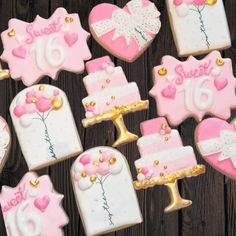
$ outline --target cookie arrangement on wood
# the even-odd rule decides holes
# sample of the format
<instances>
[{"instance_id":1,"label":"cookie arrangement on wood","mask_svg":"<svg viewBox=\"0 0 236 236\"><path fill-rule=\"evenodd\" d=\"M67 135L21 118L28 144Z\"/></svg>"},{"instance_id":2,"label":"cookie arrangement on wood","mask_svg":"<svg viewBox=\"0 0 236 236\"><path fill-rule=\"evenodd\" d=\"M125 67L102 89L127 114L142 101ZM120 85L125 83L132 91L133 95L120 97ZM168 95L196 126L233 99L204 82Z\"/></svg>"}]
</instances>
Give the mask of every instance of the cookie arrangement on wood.
<instances>
[{"instance_id":1,"label":"cookie arrangement on wood","mask_svg":"<svg viewBox=\"0 0 236 236\"><path fill-rule=\"evenodd\" d=\"M158 185L166 185L170 196L170 204L165 208L165 212L170 212L190 206L192 201L181 198L178 188L178 181L182 179L197 176L205 173L205 166L197 163L193 147L183 145L179 132L168 125L178 126L189 117L194 117L199 123L195 131L195 140L198 151L212 167L231 178L236 180L236 120L229 124L226 120L231 117L231 109L236 108L236 98L235 94L236 82L231 59L222 57L218 50L230 47L231 41L223 1L219 0L166 0L172 31L179 56L190 56L186 61L179 60L169 55L164 56L160 65L153 67L154 86L149 93L156 101L158 117L140 123L142 137L138 139L137 135L130 133L126 127L122 116L149 108L149 100L142 100L137 83L128 80L121 66L115 66L110 57L106 56L90 60L92 56L87 41L90 34L83 29L77 13L70 14L63 8L59 8L47 19L37 16L33 22L29 23L16 19L9 20L8 27L1 35L3 46L2 60L8 63L9 69L0 69L0 79L11 78L15 80L22 80L25 86L31 86L20 91L12 101L10 107L10 115L24 157L30 170L37 170L78 155L71 168L71 180L78 209L86 235L99 235L116 231L141 223L143 220L135 190L144 189ZM49 176L38 177L35 173L28 172L14 189L3 185L0 200L7 236L57 236L64 235L62 227L68 224L69 220L61 205L63 196L55 191ZM111 54L127 62L132 62L142 55L154 40L161 28L161 14L150 0L131 0L122 8L112 4L105 3L99 4L91 10L88 21L90 30L95 40ZM65 70L81 74L86 66L87 74L82 80L88 95L82 101L86 115L81 124L86 128L104 121L112 121L116 127L118 136L112 147L117 147L136 140L141 157L133 162L137 172L137 180L133 182L128 163L125 156L115 148L100 146L89 149L84 152L74 118L66 94L55 86L44 84L35 85L44 75L56 80L60 71ZM0 173L6 163L11 145L11 137L10 130L5 120L0 117ZM200 60L192 56L204 53L210 53ZM210 115L216 117L203 120L205 115Z\"/></svg>"}]
</instances>

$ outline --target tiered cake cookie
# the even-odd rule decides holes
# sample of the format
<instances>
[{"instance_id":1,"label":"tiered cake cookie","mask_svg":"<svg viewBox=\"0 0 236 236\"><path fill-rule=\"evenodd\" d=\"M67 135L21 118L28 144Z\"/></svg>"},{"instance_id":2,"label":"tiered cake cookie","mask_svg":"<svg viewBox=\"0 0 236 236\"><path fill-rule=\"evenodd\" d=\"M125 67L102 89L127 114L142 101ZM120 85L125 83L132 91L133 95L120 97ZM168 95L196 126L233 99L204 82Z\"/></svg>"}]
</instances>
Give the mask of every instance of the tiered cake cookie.
<instances>
[{"instance_id":1,"label":"tiered cake cookie","mask_svg":"<svg viewBox=\"0 0 236 236\"><path fill-rule=\"evenodd\" d=\"M0 118L0 172L1 172L7 160L11 145L11 136L10 131L8 125L5 120L1 117Z\"/></svg>"},{"instance_id":2,"label":"tiered cake cookie","mask_svg":"<svg viewBox=\"0 0 236 236\"><path fill-rule=\"evenodd\" d=\"M10 107L10 111L14 127L24 156L30 170L33 170L42 168L76 155L82 152L82 148L79 136L66 94L61 90L56 87L49 85L35 85L20 92L14 99Z\"/></svg>"},{"instance_id":3,"label":"tiered cake cookie","mask_svg":"<svg viewBox=\"0 0 236 236\"><path fill-rule=\"evenodd\" d=\"M0 202L2 211L7 233L7 236L63 236L64 234L61 228L67 224L69 220L61 205L63 195L57 193L54 189L51 181L49 177L45 175L40 177L33 173L30 172L25 175L17 186L13 188L7 186L3 186L0 196Z\"/></svg>"},{"instance_id":4,"label":"tiered cake cookie","mask_svg":"<svg viewBox=\"0 0 236 236\"><path fill-rule=\"evenodd\" d=\"M128 132L124 124L123 117L122 115L132 112L149 108L148 107L148 101L142 101L140 95L139 90L135 82L128 83L125 75L121 67L115 67L111 60L108 56L106 56L87 62L86 67L89 75L84 78L83 81L89 96L83 99L82 102L86 111L86 118L82 122L85 127L107 120L112 120L118 129L119 133L119 137L117 141L112 145L115 146L136 140L138 137Z\"/></svg>"},{"instance_id":5,"label":"tiered cake cookie","mask_svg":"<svg viewBox=\"0 0 236 236\"><path fill-rule=\"evenodd\" d=\"M168 188L171 198L171 204L164 211L168 212L186 207L191 205L191 201L182 199L179 194L178 189L177 180L187 177L196 176L205 172L205 167L197 164L195 156L192 147L188 146L184 147L179 134L177 130L173 130L169 127L165 118L158 118L141 123L141 131L143 136L138 141L138 146L141 156L141 158L135 161L135 165L138 172L137 179L134 183L135 188L138 189L147 188L152 186L165 184Z\"/></svg>"},{"instance_id":6,"label":"tiered cake cookie","mask_svg":"<svg viewBox=\"0 0 236 236\"><path fill-rule=\"evenodd\" d=\"M128 164L124 156L118 150L108 147L96 147L88 150L79 156L73 165L71 171L72 181L76 200L85 231L87 235L98 235L122 229L142 222L142 218L139 207L135 191L132 184L132 179Z\"/></svg>"},{"instance_id":7,"label":"tiered cake cookie","mask_svg":"<svg viewBox=\"0 0 236 236\"><path fill-rule=\"evenodd\" d=\"M231 42L229 30L225 12L223 0L166 0L169 16L173 34L177 48L179 56L196 55L202 54L214 50L219 49L223 49L227 48L231 46Z\"/></svg>"}]
</instances>

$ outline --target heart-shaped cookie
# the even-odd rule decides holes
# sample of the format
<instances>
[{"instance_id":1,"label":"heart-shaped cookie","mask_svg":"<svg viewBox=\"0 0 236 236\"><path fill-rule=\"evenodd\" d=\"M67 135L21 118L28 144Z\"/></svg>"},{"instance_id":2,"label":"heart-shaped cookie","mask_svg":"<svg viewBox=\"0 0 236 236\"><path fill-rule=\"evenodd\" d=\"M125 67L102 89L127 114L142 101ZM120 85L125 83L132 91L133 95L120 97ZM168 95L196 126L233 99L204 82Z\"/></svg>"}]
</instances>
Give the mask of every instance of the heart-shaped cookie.
<instances>
[{"instance_id":1,"label":"heart-shaped cookie","mask_svg":"<svg viewBox=\"0 0 236 236\"><path fill-rule=\"evenodd\" d=\"M127 62L131 62L137 59L147 48L160 30L161 25L159 17L161 15L153 3L147 0L130 0L123 9L115 5L106 3L95 6L90 13L89 20L90 31L97 42L113 55Z\"/></svg>"},{"instance_id":2,"label":"heart-shaped cookie","mask_svg":"<svg viewBox=\"0 0 236 236\"><path fill-rule=\"evenodd\" d=\"M201 154L206 161L214 168L223 174L228 176L233 179L236 179L236 131L235 120L230 124L226 121L216 118L210 118L202 121L197 127L195 133L195 138L198 149Z\"/></svg>"},{"instance_id":3,"label":"heart-shaped cookie","mask_svg":"<svg viewBox=\"0 0 236 236\"><path fill-rule=\"evenodd\" d=\"M11 143L11 137L9 128L5 120L1 117L0 118L0 172L1 172L7 160L10 149Z\"/></svg>"}]
</instances>

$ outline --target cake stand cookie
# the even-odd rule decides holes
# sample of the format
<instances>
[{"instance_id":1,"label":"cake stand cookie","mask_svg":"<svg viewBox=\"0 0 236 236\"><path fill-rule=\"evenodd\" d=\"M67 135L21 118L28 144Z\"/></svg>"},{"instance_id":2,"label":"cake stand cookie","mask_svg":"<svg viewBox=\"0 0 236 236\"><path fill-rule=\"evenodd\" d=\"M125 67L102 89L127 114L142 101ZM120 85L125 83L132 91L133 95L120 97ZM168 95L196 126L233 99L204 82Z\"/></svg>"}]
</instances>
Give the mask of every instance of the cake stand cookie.
<instances>
[{"instance_id":1,"label":"cake stand cookie","mask_svg":"<svg viewBox=\"0 0 236 236\"><path fill-rule=\"evenodd\" d=\"M169 127L165 118L157 118L141 123L141 131L143 136L138 141L138 146L141 156L142 157L134 162L138 173L137 178L138 180L134 182L135 189L144 189L158 185L163 185L167 186L170 195L171 201L169 206L165 208L165 212L169 212L186 207L192 204L192 201L183 199L179 194L177 181L180 179L199 175L205 172L205 166L197 164L196 158L191 146L183 146L180 136L177 130L173 130Z\"/></svg>"}]
</instances>

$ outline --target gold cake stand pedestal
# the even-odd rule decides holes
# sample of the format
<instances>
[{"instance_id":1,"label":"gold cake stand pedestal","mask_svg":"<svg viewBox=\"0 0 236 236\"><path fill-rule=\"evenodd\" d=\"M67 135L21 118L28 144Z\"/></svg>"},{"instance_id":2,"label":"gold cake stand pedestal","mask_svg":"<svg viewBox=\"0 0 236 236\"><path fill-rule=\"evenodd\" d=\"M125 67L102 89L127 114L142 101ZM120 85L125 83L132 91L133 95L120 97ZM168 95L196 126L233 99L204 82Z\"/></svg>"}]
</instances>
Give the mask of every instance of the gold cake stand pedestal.
<instances>
[{"instance_id":1,"label":"gold cake stand pedestal","mask_svg":"<svg viewBox=\"0 0 236 236\"><path fill-rule=\"evenodd\" d=\"M2 80L10 77L10 73L9 70L6 70L0 69L0 80Z\"/></svg>"},{"instance_id":2,"label":"gold cake stand pedestal","mask_svg":"<svg viewBox=\"0 0 236 236\"><path fill-rule=\"evenodd\" d=\"M192 168L187 168L166 176L158 177L153 178L149 180L141 182L139 181L134 181L133 184L136 190L144 189L155 186L156 185L163 185L167 186L169 195L170 195L170 204L165 208L165 212L170 212L190 206L192 203L192 201L184 199L181 197L179 192L178 185L178 180L183 178L197 176L201 174L205 173L205 166L203 165L198 165Z\"/></svg>"},{"instance_id":3,"label":"gold cake stand pedestal","mask_svg":"<svg viewBox=\"0 0 236 236\"><path fill-rule=\"evenodd\" d=\"M84 119L83 118L82 123L85 128L101 122L103 121L112 120L118 132L118 138L114 143L112 146L114 147L134 141L138 139L138 136L129 132L126 127L122 116L131 112L134 112L146 109L148 109L149 104L149 100L144 100L146 101L141 101L130 104L129 105L117 106L108 111L101 113L97 116L89 118Z\"/></svg>"}]
</instances>

